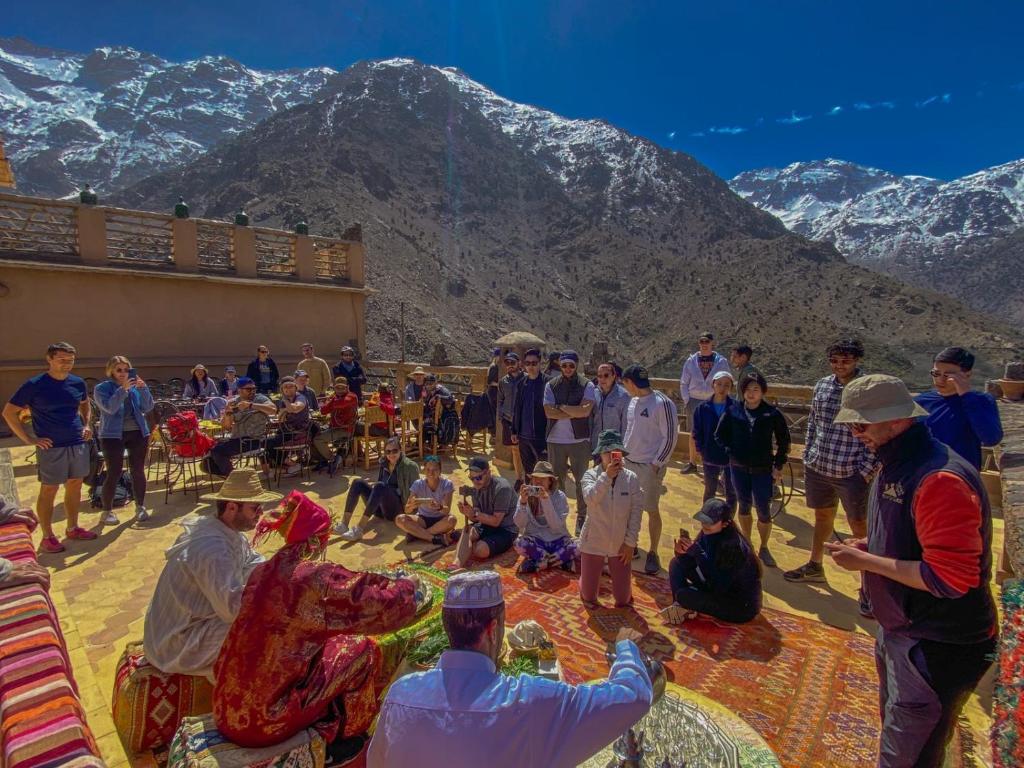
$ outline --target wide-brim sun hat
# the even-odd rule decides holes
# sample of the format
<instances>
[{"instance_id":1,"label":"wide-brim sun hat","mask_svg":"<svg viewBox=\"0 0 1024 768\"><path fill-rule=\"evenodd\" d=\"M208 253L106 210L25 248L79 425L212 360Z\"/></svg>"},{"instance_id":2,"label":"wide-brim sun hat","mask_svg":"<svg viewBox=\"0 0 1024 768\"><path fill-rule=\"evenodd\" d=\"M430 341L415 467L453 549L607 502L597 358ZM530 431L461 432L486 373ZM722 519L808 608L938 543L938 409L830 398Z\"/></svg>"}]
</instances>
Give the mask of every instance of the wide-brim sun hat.
<instances>
[{"instance_id":1,"label":"wide-brim sun hat","mask_svg":"<svg viewBox=\"0 0 1024 768\"><path fill-rule=\"evenodd\" d=\"M410 376L424 375L425 376L427 375L427 371L424 370L421 366L417 366L410 374Z\"/></svg>"},{"instance_id":2,"label":"wide-brim sun hat","mask_svg":"<svg viewBox=\"0 0 1024 768\"><path fill-rule=\"evenodd\" d=\"M929 413L914 401L903 381L896 377L883 374L870 374L856 378L844 387L841 400L841 408L834 419L834 423L866 423L871 424L908 418L926 417Z\"/></svg>"},{"instance_id":3,"label":"wide-brim sun hat","mask_svg":"<svg viewBox=\"0 0 1024 768\"><path fill-rule=\"evenodd\" d=\"M557 475L554 473L552 465L546 461L538 461L531 472L529 473L530 477L540 477L557 479Z\"/></svg>"},{"instance_id":4,"label":"wide-brim sun hat","mask_svg":"<svg viewBox=\"0 0 1024 768\"><path fill-rule=\"evenodd\" d=\"M239 468L232 471L227 477L218 492L203 495L201 499L205 501L232 501L240 503L267 503L279 501L283 498L282 494L264 489L258 473L254 468Z\"/></svg>"}]
</instances>

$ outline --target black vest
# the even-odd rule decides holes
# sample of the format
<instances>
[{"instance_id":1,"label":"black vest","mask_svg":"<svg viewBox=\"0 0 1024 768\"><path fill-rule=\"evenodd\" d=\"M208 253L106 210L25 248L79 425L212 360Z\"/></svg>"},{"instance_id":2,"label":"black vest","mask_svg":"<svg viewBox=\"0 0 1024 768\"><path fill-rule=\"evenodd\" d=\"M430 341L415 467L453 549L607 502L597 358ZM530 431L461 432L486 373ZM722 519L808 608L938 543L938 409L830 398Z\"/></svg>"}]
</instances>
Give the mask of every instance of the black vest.
<instances>
[{"instance_id":1,"label":"black vest","mask_svg":"<svg viewBox=\"0 0 1024 768\"><path fill-rule=\"evenodd\" d=\"M557 405L579 406L582 402L587 383L579 374L567 379L559 373L558 379L554 378L549 381ZM588 439L590 435L590 416L570 419L574 437L578 440ZM546 434L549 435L558 420L554 419L548 419Z\"/></svg>"},{"instance_id":2,"label":"black vest","mask_svg":"<svg viewBox=\"0 0 1024 768\"><path fill-rule=\"evenodd\" d=\"M864 571L863 578L874 615L885 631L914 638L957 644L976 644L993 636L996 619L996 611L990 589L991 567L991 512L987 496L978 473L969 463L947 446L934 438L924 424L919 423L879 449L878 456L883 466L871 490L869 506L869 551L874 554L901 560L922 561L923 548L917 536L913 514L913 500L919 485L927 476L941 471L955 474L969 484L981 501L981 536L983 544L980 566L980 585L969 590L959 598L942 598L925 591L906 586L885 577Z\"/></svg>"}]
</instances>

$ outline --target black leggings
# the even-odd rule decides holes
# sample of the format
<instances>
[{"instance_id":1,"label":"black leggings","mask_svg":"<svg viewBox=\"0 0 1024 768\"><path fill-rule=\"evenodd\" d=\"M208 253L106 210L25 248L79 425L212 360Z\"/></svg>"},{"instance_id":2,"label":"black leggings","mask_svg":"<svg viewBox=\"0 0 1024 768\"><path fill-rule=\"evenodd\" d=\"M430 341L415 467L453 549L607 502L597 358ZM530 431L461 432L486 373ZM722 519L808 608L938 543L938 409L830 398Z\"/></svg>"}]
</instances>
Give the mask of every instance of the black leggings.
<instances>
[{"instance_id":1,"label":"black leggings","mask_svg":"<svg viewBox=\"0 0 1024 768\"><path fill-rule=\"evenodd\" d=\"M125 449L127 449L135 503L140 506L144 505L147 483L145 467L148 443L148 437L144 437L140 431L135 430L122 433L122 438L101 438L100 442L106 465L106 474L101 493L102 511L112 511L115 491L123 470Z\"/></svg>"},{"instance_id":2,"label":"black leggings","mask_svg":"<svg viewBox=\"0 0 1024 768\"><path fill-rule=\"evenodd\" d=\"M347 495L344 514L348 521L359 499L363 499L366 505L364 516L368 517L374 515L392 522L403 510L400 494L392 487L380 482L371 483L365 479L360 478L353 481Z\"/></svg>"},{"instance_id":3,"label":"black leggings","mask_svg":"<svg viewBox=\"0 0 1024 768\"><path fill-rule=\"evenodd\" d=\"M687 609L715 617L731 623L747 623L758 615L760 607L728 594L715 594L702 588L702 583L695 576L692 566L693 560L689 558L682 558L677 556L670 562L669 573L669 580L675 602Z\"/></svg>"}]
</instances>

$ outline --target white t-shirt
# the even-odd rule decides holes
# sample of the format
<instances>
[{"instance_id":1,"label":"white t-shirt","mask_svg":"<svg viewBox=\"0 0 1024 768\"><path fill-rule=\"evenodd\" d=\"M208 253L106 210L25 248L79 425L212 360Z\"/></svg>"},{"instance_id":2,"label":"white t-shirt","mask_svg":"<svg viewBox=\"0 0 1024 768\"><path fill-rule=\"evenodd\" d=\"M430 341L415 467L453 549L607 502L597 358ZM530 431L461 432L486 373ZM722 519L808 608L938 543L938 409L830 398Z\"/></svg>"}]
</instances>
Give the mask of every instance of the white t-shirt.
<instances>
[{"instance_id":1,"label":"white t-shirt","mask_svg":"<svg viewBox=\"0 0 1024 768\"><path fill-rule=\"evenodd\" d=\"M417 507L417 512L421 517L436 518L448 513L444 506L445 496L454 493L454 484L447 478L442 476L436 490L431 490L425 478L420 478L414 481L410 487L410 495L414 498L431 498L442 505L442 510L439 511L425 505Z\"/></svg>"},{"instance_id":2,"label":"white t-shirt","mask_svg":"<svg viewBox=\"0 0 1024 768\"><path fill-rule=\"evenodd\" d=\"M570 444L589 441L589 437L578 439L574 436L570 418L556 420L547 438L547 443L564 444ZM581 404L586 401L596 404L596 389L593 382L588 381L584 390ZM556 399L550 382L545 385L543 400L544 405L556 405Z\"/></svg>"},{"instance_id":3,"label":"white t-shirt","mask_svg":"<svg viewBox=\"0 0 1024 768\"><path fill-rule=\"evenodd\" d=\"M653 391L650 395L632 398L627 410L627 426L623 444L628 454L627 459L638 464L653 464L664 466L670 458L678 437L677 410L673 402L661 392Z\"/></svg>"}]
</instances>

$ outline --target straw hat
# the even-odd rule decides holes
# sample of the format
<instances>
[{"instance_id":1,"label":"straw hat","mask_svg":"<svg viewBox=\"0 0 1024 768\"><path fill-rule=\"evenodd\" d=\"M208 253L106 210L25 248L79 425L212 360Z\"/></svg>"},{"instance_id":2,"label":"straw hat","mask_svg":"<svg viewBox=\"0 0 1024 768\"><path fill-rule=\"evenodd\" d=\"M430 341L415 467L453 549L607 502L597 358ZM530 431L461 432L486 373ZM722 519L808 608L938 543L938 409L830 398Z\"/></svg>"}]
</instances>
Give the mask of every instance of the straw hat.
<instances>
[{"instance_id":1,"label":"straw hat","mask_svg":"<svg viewBox=\"0 0 1024 768\"><path fill-rule=\"evenodd\" d=\"M544 461L538 461L535 465L533 469L529 474L532 477L540 477L557 479L557 475L555 475L551 463Z\"/></svg>"},{"instance_id":2,"label":"straw hat","mask_svg":"<svg viewBox=\"0 0 1024 768\"><path fill-rule=\"evenodd\" d=\"M270 491L264 489L257 470L250 468L239 468L232 471L225 480L219 492L204 495L200 498L205 501L233 501L241 503L267 503L281 500L281 494Z\"/></svg>"},{"instance_id":3,"label":"straw hat","mask_svg":"<svg viewBox=\"0 0 1024 768\"><path fill-rule=\"evenodd\" d=\"M422 366L418 366L408 375L412 376L423 375L427 375L427 371L423 370Z\"/></svg>"}]
</instances>

